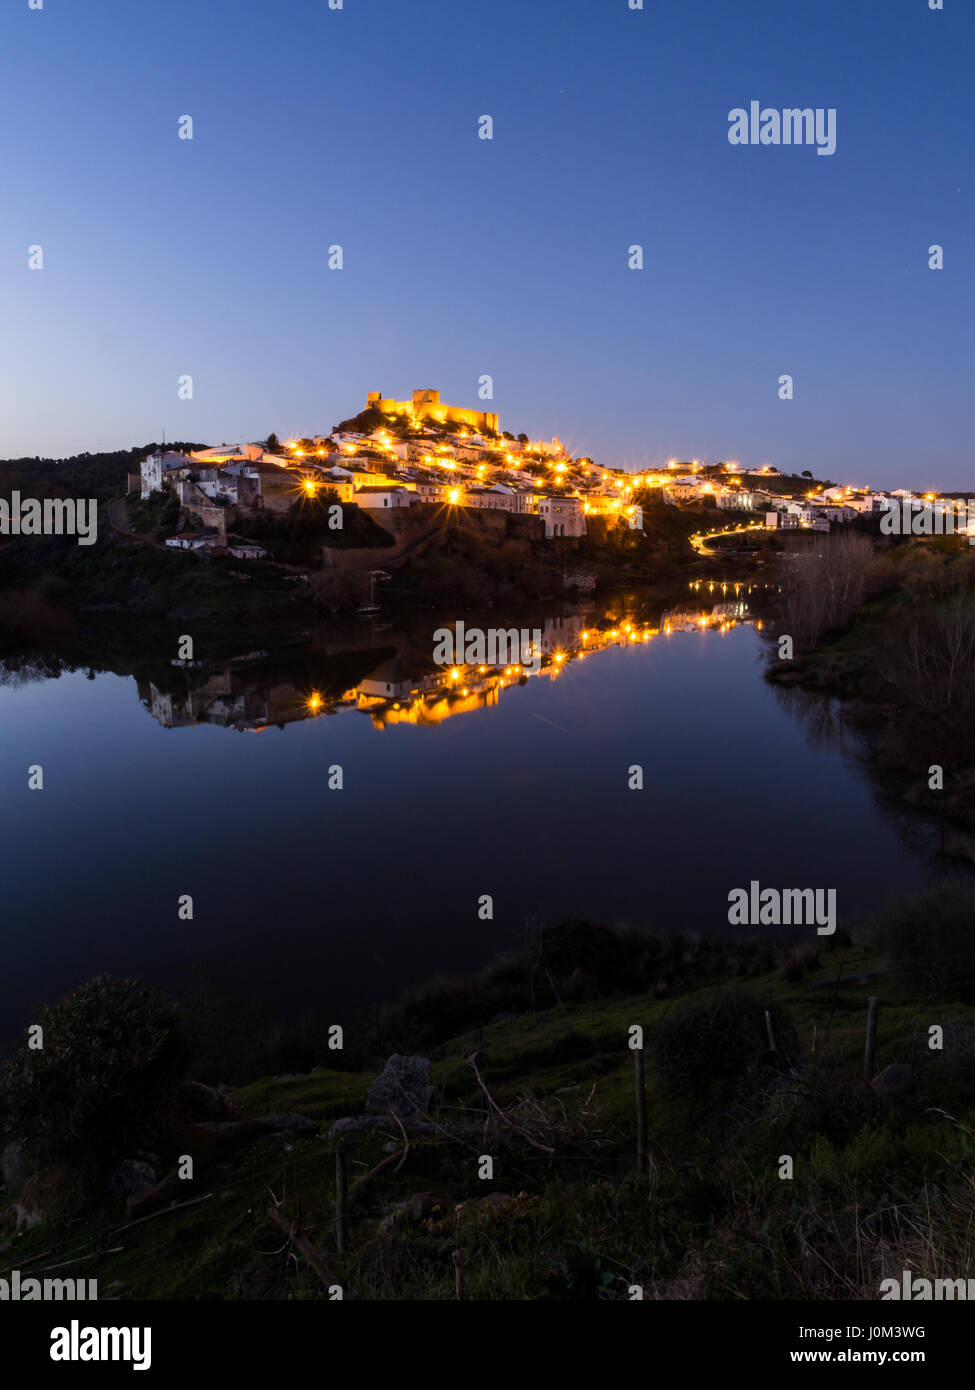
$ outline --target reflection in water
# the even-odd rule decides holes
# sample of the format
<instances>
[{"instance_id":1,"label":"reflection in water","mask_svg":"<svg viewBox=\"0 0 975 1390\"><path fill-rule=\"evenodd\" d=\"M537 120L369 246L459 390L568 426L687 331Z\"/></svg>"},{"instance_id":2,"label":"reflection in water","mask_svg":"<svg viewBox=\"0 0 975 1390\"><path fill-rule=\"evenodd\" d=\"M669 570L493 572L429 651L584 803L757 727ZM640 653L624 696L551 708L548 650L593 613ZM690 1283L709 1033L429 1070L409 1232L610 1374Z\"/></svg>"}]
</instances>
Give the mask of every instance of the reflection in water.
<instances>
[{"instance_id":1,"label":"reflection in water","mask_svg":"<svg viewBox=\"0 0 975 1390\"><path fill-rule=\"evenodd\" d=\"M773 688L777 701L785 711L802 725L810 747L817 751L837 751L845 755L855 756L860 752L854 733L846 714L846 707L840 699L828 694L775 684Z\"/></svg>"},{"instance_id":2,"label":"reflection in water","mask_svg":"<svg viewBox=\"0 0 975 1390\"><path fill-rule=\"evenodd\" d=\"M857 716L857 708L831 694L772 684L777 702L802 728L809 747L818 753L835 752L868 783L878 815L911 853L919 856L928 867L942 872L949 869L969 877L969 866L975 866L975 835L944 816L905 800L902 788L877 757L875 743L878 728L875 719L867 722Z\"/></svg>"},{"instance_id":3,"label":"reflection in water","mask_svg":"<svg viewBox=\"0 0 975 1390\"><path fill-rule=\"evenodd\" d=\"M46 796L10 787L5 849L19 870L5 882L5 928L17 967L0 974L0 1024L26 1022L24 1000L57 998L96 972L133 976L181 993L194 960L212 961L221 990L260 998L278 1018L379 998L427 976L467 974L523 939L526 913L552 924L574 916L663 931L728 932L728 890L748 881L835 886L841 914L856 913L922 887L927 878L918 831L900 841L873 807L866 785L835 752L811 751L792 716L817 702L791 695L787 714L758 673L756 654L764 588L702 583L663 593L634 588L546 619L538 609L521 608L502 625L539 633L540 664L437 667L435 634L455 613L414 613L403 622L354 620L257 639L210 627L196 643L201 664L174 665L179 630L94 622L59 652L9 659L0 682L0 755L9 767L38 762L52 781ZM203 896L192 930L174 929L173 904L193 890ZM347 769L341 796L323 795L333 761ZM373 734L394 724L445 725L438 733ZM493 893L497 918L481 922L475 907L485 891ZM289 726L287 734L248 739L227 734ZM644 768L645 795L628 785L634 761ZM835 716L818 709L813 724L831 730ZM57 846L59 873L50 873L51 845Z\"/></svg>"},{"instance_id":4,"label":"reflection in water","mask_svg":"<svg viewBox=\"0 0 975 1390\"><path fill-rule=\"evenodd\" d=\"M594 611L544 619L540 628L541 661L535 670L518 664L503 666L460 664L449 667L438 666L414 640L384 632L382 648L356 653L367 669L352 686L331 692L300 681L272 677L267 672L268 652L254 652L187 672L179 688L164 688L156 681L139 681L139 697L159 723L172 729L207 723L254 733L319 716L355 711L369 713L374 729L400 724L435 726L452 717L497 706L503 694L524 685L533 676L556 681L573 662L590 659L610 649L651 642L681 632L709 630L724 633L741 624L763 625L749 614L748 595L752 585L723 585L729 596L714 604L674 607L658 615L653 623L635 616L615 619ZM188 663L176 661L171 665L186 670Z\"/></svg>"}]
</instances>

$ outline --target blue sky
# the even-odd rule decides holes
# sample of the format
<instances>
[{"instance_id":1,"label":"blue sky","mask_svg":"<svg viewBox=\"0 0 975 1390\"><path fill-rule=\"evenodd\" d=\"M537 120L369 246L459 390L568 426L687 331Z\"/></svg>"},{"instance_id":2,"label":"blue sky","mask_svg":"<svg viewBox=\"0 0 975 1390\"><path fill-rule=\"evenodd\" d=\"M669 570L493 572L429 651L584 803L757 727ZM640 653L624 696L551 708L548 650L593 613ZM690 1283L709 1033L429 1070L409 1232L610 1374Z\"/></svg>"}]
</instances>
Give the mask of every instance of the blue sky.
<instances>
[{"instance_id":1,"label":"blue sky","mask_svg":"<svg viewBox=\"0 0 975 1390\"><path fill-rule=\"evenodd\" d=\"M676 457L734 458L874 485L971 486L973 346L971 62L975 9L963 0L931 13L925 0L683 0L630 11L626 0L348 0L335 12L322 0L90 0L29 10L25 0L0 13L2 194L0 201L0 457L128 447L161 436L216 441L323 432L362 406L370 389L397 397L430 385L451 403L477 405L477 379L489 373L503 428L562 438L577 452L632 468ZM813 147L731 146L727 113L755 99L767 107L836 107L837 153L822 158ZM944 245L945 270L928 270L930 244ZM644 270L627 269L629 245L644 246ZM27 270L29 246L44 246L44 270ZM795 400L778 399L781 374L794 376ZM494 140L476 138L480 115L493 116ZM194 140L177 139L178 118L193 116ZM343 246L344 269L328 270L329 245ZM181 375L193 375L193 401L177 399Z\"/></svg>"}]
</instances>

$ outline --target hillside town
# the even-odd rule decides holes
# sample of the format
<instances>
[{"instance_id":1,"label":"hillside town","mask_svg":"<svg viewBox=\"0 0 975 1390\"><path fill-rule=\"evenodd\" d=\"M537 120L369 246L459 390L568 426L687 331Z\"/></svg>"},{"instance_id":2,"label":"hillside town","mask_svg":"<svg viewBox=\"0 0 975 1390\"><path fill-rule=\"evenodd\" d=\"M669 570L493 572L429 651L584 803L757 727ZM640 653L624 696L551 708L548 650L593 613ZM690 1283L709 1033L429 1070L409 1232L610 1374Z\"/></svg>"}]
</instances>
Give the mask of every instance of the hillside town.
<instances>
[{"instance_id":1,"label":"hillside town","mask_svg":"<svg viewBox=\"0 0 975 1390\"><path fill-rule=\"evenodd\" d=\"M165 539L171 548L198 550L225 549L239 559L259 559L267 552L259 545L232 538L233 521L253 511L287 512L301 495L328 497L363 510L382 527L393 512L421 503L539 517L546 540L577 539L587 534L587 517L604 516L640 528L638 495L652 489L669 505L703 504L739 514L769 530L829 531L832 526L890 509L893 502L915 497L909 490L881 491L850 484L814 486L804 492L770 463L746 470L734 461L669 460L665 467L640 473L598 465L589 457L573 457L557 437L545 442L499 430L498 414L442 404L437 389L417 389L407 401L370 393L363 411L325 436L222 445L185 452L160 449L143 459L139 474L129 474L128 490L145 500L162 491L177 497L182 514L199 519L198 530L183 529ZM924 499L947 512L964 511L964 503L930 493Z\"/></svg>"}]
</instances>

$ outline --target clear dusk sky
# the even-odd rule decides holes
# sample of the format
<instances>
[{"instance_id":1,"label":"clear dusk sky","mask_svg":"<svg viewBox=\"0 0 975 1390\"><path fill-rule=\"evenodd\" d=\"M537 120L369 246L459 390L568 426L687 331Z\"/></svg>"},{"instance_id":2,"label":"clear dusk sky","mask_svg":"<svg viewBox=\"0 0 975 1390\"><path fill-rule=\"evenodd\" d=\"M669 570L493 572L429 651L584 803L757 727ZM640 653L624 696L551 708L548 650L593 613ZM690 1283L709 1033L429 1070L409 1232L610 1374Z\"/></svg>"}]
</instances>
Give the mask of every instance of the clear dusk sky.
<instances>
[{"instance_id":1,"label":"clear dusk sky","mask_svg":"<svg viewBox=\"0 0 975 1390\"><path fill-rule=\"evenodd\" d=\"M324 432L363 406L370 389L398 398L430 385L449 403L477 406L477 378L490 374L502 428L561 439L604 463L634 468L676 457L732 458L879 486L973 487L973 327L973 0L945 0L942 13L920 0L645 0L642 12L618 0L347 0L335 11L323 0L78 0L6 0L0 13L0 307L0 458L125 448L162 436L213 442ZM729 144L729 111L755 100L765 107L835 107L837 149ZM944 270L928 269L928 247L944 246ZM793 375L795 400L778 399L781 374ZM630 245L643 245L644 270L627 268ZM494 140L478 139L478 117L493 117ZM181 375L193 376L193 401L177 399ZM43 247L43 270L28 270L28 248ZM193 140L176 138L182 115L193 116ZM331 244L343 247L344 268L327 268Z\"/></svg>"}]
</instances>

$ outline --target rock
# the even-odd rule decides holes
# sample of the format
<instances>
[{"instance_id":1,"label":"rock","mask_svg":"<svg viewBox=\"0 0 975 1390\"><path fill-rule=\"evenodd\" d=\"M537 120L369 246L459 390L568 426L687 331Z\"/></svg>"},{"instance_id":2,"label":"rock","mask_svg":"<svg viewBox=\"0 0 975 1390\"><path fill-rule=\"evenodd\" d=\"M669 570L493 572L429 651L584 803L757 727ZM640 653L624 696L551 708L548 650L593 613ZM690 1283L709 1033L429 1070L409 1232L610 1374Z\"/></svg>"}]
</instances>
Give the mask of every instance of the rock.
<instances>
[{"instance_id":1,"label":"rock","mask_svg":"<svg viewBox=\"0 0 975 1390\"><path fill-rule=\"evenodd\" d=\"M162 1160L158 1154L146 1150L138 1149L132 1149L126 1156L133 1159L138 1160L159 1171L162 1166Z\"/></svg>"},{"instance_id":2,"label":"rock","mask_svg":"<svg viewBox=\"0 0 975 1390\"><path fill-rule=\"evenodd\" d=\"M6 1145L0 1155L0 1172L4 1184L13 1196L18 1192L28 1176L28 1172L24 1157L22 1145L16 1142L11 1142Z\"/></svg>"},{"instance_id":3,"label":"rock","mask_svg":"<svg viewBox=\"0 0 975 1390\"><path fill-rule=\"evenodd\" d=\"M122 1190L128 1193L135 1193L154 1186L158 1180L158 1172L149 1164L141 1160L130 1158L119 1159L109 1173L108 1184L111 1190Z\"/></svg>"},{"instance_id":4,"label":"rock","mask_svg":"<svg viewBox=\"0 0 975 1390\"><path fill-rule=\"evenodd\" d=\"M441 1216L446 1215L452 1208L453 1204L450 1198L431 1193L417 1193L410 1196L407 1206L409 1216L411 1221L418 1223L428 1219L439 1210Z\"/></svg>"},{"instance_id":5,"label":"rock","mask_svg":"<svg viewBox=\"0 0 975 1390\"><path fill-rule=\"evenodd\" d=\"M393 1054L387 1061L382 1073L367 1091L365 1108L367 1114L387 1115L392 1111L402 1118L418 1112L422 1115L427 1113L433 1090L429 1058L411 1057Z\"/></svg>"},{"instance_id":6,"label":"rock","mask_svg":"<svg viewBox=\"0 0 975 1390\"><path fill-rule=\"evenodd\" d=\"M500 1012L488 1020L488 1026L517 1020L522 1016L516 1012Z\"/></svg>"},{"instance_id":7,"label":"rock","mask_svg":"<svg viewBox=\"0 0 975 1390\"><path fill-rule=\"evenodd\" d=\"M240 1112L230 1101L222 1088L214 1088L197 1081L184 1081L178 1089L177 1100L185 1112L191 1119L203 1119L215 1121L239 1118Z\"/></svg>"},{"instance_id":8,"label":"rock","mask_svg":"<svg viewBox=\"0 0 975 1390\"><path fill-rule=\"evenodd\" d=\"M889 1099L892 1095L910 1088L913 1082L913 1068L907 1064L892 1063L885 1068L871 1081L872 1087L882 1099Z\"/></svg>"},{"instance_id":9,"label":"rock","mask_svg":"<svg viewBox=\"0 0 975 1390\"><path fill-rule=\"evenodd\" d=\"M43 1211L32 1210L20 1203L15 1202L13 1206L17 1229L30 1229L44 1219Z\"/></svg>"}]
</instances>

